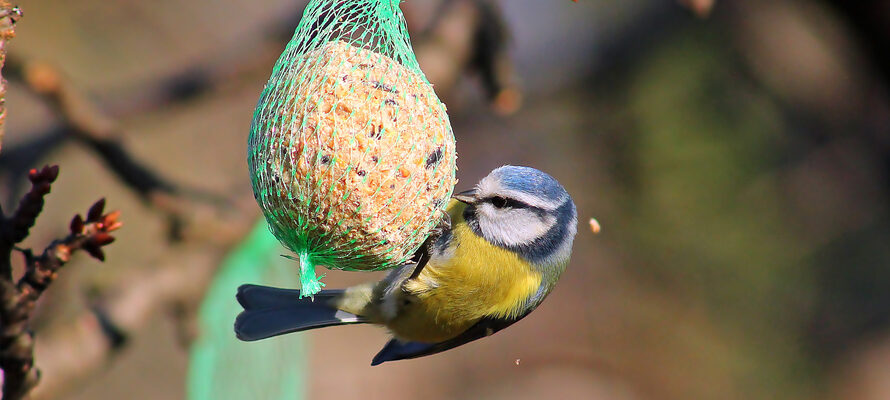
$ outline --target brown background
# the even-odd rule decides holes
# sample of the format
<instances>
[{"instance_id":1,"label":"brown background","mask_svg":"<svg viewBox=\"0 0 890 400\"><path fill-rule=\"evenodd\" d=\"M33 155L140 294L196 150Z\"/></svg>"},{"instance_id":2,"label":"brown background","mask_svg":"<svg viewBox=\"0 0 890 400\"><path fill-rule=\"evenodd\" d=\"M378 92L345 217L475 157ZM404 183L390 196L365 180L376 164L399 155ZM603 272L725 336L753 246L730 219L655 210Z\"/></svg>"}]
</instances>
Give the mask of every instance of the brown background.
<instances>
[{"instance_id":1,"label":"brown background","mask_svg":"<svg viewBox=\"0 0 890 400\"><path fill-rule=\"evenodd\" d=\"M719 1L709 19L699 19L677 4L660 0L500 1L510 35L511 56L525 97L523 108L511 116L496 116L488 106L474 74L463 75L454 85L434 81L449 109L458 144L459 190L467 188L493 168L508 163L534 166L556 176L575 198L581 219L572 262L554 292L534 314L500 334L441 355L371 368L368 361L387 339L384 331L366 326L321 330L303 335L310 345L308 399L586 398L615 399L888 398L890 300L887 295L890 228L887 211L888 121L885 73L869 49L878 40L832 2L780 1ZM123 143L140 160L181 185L235 195L254 213L246 169L245 142L255 101L284 42L268 33L285 20L294 26L304 2L291 0L81 1L21 0L25 14L12 48L16 58L48 61L120 123ZM82 256L70 264L44 300L35 325L37 332L66 324L85 307L84 290L140 269L148 270L167 252L180 250L162 239L165 221L118 182L88 149L68 142L33 163L61 164L62 174L27 245L38 248L64 231L66 220L102 195L113 208L122 210L126 224L101 265ZM170 315L158 313L107 366L76 383L61 399L182 399L188 354L177 341ZM15 80L7 100L9 116L2 156L59 124L55 116ZM153 102L160 83L199 64L234 72L194 98L169 104ZM333 288L373 279L377 275L334 271L325 280ZM437 1L408 0L409 17L423 25ZM596 236L586 227L588 218L597 217L604 229ZM15 184L8 163L2 165L5 184ZM6 186L4 199L23 188Z\"/></svg>"}]
</instances>

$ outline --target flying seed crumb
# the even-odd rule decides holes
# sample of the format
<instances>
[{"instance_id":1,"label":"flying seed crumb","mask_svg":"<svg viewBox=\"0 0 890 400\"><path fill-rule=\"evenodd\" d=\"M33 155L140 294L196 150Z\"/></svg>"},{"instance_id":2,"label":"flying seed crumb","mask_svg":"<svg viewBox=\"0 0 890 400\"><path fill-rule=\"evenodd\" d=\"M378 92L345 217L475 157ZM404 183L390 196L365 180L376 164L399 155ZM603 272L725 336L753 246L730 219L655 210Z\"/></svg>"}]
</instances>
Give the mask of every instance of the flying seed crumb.
<instances>
[{"instance_id":1,"label":"flying seed crumb","mask_svg":"<svg viewBox=\"0 0 890 400\"><path fill-rule=\"evenodd\" d=\"M599 234L601 230L601 227L598 221L594 218L590 218L589 222L591 231L595 234Z\"/></svg>"}]
</instances>

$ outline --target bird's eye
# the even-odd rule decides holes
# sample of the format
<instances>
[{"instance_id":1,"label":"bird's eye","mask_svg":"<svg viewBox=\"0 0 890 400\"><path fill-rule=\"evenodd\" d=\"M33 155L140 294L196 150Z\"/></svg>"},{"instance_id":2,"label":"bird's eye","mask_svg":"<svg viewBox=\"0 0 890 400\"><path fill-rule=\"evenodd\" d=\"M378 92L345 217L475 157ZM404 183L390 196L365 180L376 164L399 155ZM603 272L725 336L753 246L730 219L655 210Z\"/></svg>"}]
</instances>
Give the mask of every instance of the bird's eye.
<instances>
[{"instance_id":1,"label":"bird's eye","mask_svg":"<svg viewBox=\"0 0 890 400\"><path fill-rule=\"evenodd\" d=\"M508 202L505 198L501 197L497 196L499 197L492 197L490 201L496 208L505 208L508 206Z\"/></svg>"}]
</instances>

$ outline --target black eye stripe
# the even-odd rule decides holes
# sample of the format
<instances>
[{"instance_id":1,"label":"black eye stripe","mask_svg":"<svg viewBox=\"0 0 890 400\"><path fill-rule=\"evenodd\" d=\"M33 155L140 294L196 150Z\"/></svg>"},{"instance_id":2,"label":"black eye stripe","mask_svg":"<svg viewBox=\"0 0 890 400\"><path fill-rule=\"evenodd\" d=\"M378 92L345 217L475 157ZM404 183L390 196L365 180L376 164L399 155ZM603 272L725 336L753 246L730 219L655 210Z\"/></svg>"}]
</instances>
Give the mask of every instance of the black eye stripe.
<instances>
[{"instance_id":1,"label":"black eye stripe","mask_svg":"<svg viewBox=\"0 0 890 400\"><path fill-rule=\"evenodd\" d=\"M497 208L532 208L531 206L525 203L515 199L504 197L498 196L495 196L484 199L485 202L489 202Z\"/></svg>"}]
</instances>

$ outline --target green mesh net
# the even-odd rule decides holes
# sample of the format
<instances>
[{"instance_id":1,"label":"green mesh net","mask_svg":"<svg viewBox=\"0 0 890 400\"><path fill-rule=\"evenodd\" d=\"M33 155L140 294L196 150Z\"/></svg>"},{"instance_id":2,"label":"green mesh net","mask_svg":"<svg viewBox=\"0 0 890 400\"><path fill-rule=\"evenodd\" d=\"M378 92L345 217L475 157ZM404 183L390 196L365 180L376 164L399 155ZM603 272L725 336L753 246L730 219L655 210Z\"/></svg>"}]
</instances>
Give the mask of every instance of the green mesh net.
<instances>
[{"instance_id":1,"label":"green mesh net","mask_svg":"<svg viewBox=\"0 0 890 400\"><path fill-rule=\"evenodd\" d=\"M302 294L316 294L323 285L315 275L314 266L350 270L379 270L401 265L413 254L441 219L455 183L455 143L446 110L419 67L412 49L398 0L311 0L294 35L279 59L255 109L248 144L248 161L254 193L275 236L295 254L301 265Z\"/></svg>"}]
</instances>

